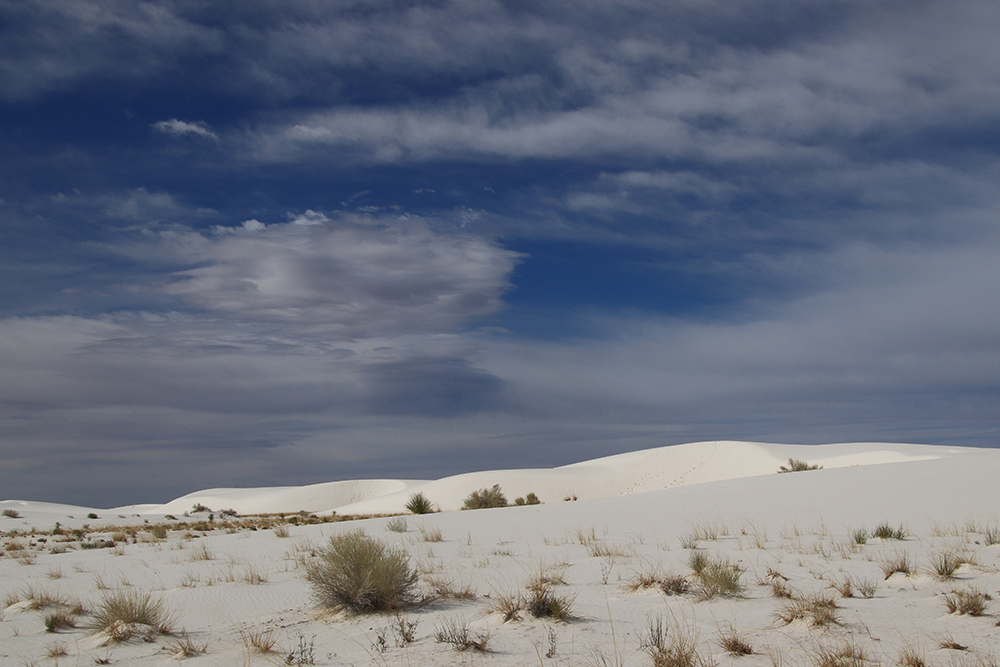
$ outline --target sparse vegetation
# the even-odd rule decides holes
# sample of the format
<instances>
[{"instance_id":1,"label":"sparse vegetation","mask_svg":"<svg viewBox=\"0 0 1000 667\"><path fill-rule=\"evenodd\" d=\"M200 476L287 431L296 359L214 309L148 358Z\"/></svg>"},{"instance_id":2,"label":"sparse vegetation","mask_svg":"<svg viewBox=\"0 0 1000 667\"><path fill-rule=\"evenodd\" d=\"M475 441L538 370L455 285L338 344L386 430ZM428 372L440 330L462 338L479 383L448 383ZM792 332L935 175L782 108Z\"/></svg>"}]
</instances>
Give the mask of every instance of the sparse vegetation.
<instances>
[{"instance_id":1,"label":"sparse vegetation","mask_svg":"<svg viewBox=\"0 0 1000 667\"><path fill-rule=\"evenodd\" d=\"M672 633L668 633L666 625L662 618L658 617L649 621L646 633L640 636L639 641L640 649L646 652L652 660L653 667L715 667L715 663L699 654L697 647L697 636L693 630L677 629Z\"/></svg>"},{"instance_id":2,"label":"sparse vegetation","mask_svg":"<svg viewBox=\"0 0 1000 667\"><path fill-rule=\"evenodd\" d=\"M425 514L433 512L433 506L431 502L422 492L418 492L411 495L405 506L407 510L414 514Z\"/></svg>"},{"instance_id":3,"label":"sparse vegetation","mask_svg":"<svg viewBox=\"0 0 1000 667\"><path fill-rule=\"evenodd\" d=\"M873 537L885 540L904 540L908 534L902 526L894 528L888 523L881 523L872 531L872 537Z\"/></svg>"},{"instance_id":4,"label":"sparse vegetation","mask_svg":"<svg viewBox=\"0 0 1000 667\"><path fill-rule=\"evenodd\" d=\"M798 620L803 620L814 626L825 626L839 623L836 612L838 607L835 600L820 594L793 598L775 614L777 618L788 624Z\"/></svg>"},{"instance_id":5,"label":"sparse vegetation","mask_svg":"<svg viewBox=\"0 0 1000 667\"><path fill-rule=\"evenodd\" d=\"M727 624L719 628L718 635L718 645L728 653L734 656L750 655L754 653L752 644L740 637L732 625Z\"/></svg>"},{"instance_id":6,"label":"sparse vegetation","mask_svg":"<svg viewBox=\"0 0 1000 667\"><path fill-rule=\"evenodd\" d=\"M473 492L464 500L462 510L468 510L506 507L508 502L499 485L497 484L492 486L494 487L481 489Z\"/></svg>"},{"instance_id":7,"label":"sparse vegetation","mask_svg":"<svg viewBox=\"0 0 1000 667\"><path fill-rule=\"evenodd\" d=\"M13 509L7 509L0 511L0 516L8 518L20 518L19 512Z\"/></svg>"},{"instance_id":8,"label":"sparse vegetation","mask_svg":"<svg viewBox=\"0 0 1000 667\"><path fill-rule=\"evenodd\" d=\"M399 533L405 533L407 530L407 520L403 517L393 517L386 524L386 530L390 532Z\"/></svg>"},{"instance_id":9,"label":"sparse vegetation","mask_svg":"<svg viewBox=\"0 0 1000 667\"><path fill-rule=\"evenodd\" d=\"M792 458L789 458L787 466L783 465L779 467L778 473L784 473L815 470L822 469L822 466L816 465L811 465L804 461Z\"/></svg>"},{"instance_id":10,"label":"sparse vegetation","mask_svg":"<svg viewBox=\"0 0 1000 667\"><path fill-rule=\"evenodd\" d=\"M489 652L487 646L492 634L488 631L472 632L467 621L460 619L449 619L435 630L435 640L439 643L451 644L455 650L461 651L472 650L483 653Z\"/></svg>"},{"instance_id":11,"label":"sparse vegetation","mask_svg":"<svg viewBox=\"0 0 1000 667\"><path fill-rule=\"evenodd\" d=\"M516 498L513 504L517 506L532 505L537 505L542 503L534 492L530 492L525 496Z\"/></svg>"},{"instance_id":12,"label":"sparse vegetation","mask_svg":"<svg viewBox=\"0 0 1000 667\"><path fill-rule=\"evenodd\" d=\"M942 552L931 555L930 560L930 566L931 570L935 576L941 579L951 579L964 561L958 556L951 552Z\"/></svg>"},{"instance_id":13,"label":"sparse vegetation","mask_svg":"<svg viewBox=\"0 0 1000 667\"><path fill-rule=\"evenodd\" d=\"M149 592L131 588L105 596L93 613L93 625L95 630L106 633L111 641L122 642L138 634L171 634L173 627L173 616L167 611L162 600L156 598Z\"/></svg>"},{"instance_id":14,"label":"sparse vegetation","mask_svg":"<svg viewBox=\"0 0 1000 667\"><path fill-rule=\"evenodd\" d=\"M360 531L355 531L331 537L329 545L318 550L318 560L306 564L306 578L312 585L315 598L324 607L356 613L365 613L397 610L412 603L418 575L410 565L408 555L402 549L390 547Z\"/></svg>"},{"instance_id":15,"label":"sparse vegetation","mask_svg":"<svg viewBox=\"0 0 1000 667\"><path fill-rule=\"evenodd\" d=\"M885 559L881 563L882 570L887 581L894 573L900 573L908 575L912 573L913 567L909 559L908 553L898 553L893 556Z\"/></svg>"},{"instance_id":16,"label":"sparse vegetation","mask_svg":"<svg viewBox=\"0 0 1000 667\"><path fill-rule=\"evenodd\" d=\"M944 596L945 605L949 613L954 614L974 616L980 616L984 614L989 603L992 598L987 594L974 588L970 588L965 590L953 590Z\"/></svg>"},{"instance_id":17,"label":"sparse vegetation","mask_svg":"<svg viewBox=\"0 0 1000 667\"><path fill-rule=\"evenodd\" d=\"M709 559L700 570L696 570L697 582L693 592L700 600L707 600L718 596L725 597L741 597L745 591L745 586L742 582L742 569L723 558Z\"/></svg>"}]
</instances>

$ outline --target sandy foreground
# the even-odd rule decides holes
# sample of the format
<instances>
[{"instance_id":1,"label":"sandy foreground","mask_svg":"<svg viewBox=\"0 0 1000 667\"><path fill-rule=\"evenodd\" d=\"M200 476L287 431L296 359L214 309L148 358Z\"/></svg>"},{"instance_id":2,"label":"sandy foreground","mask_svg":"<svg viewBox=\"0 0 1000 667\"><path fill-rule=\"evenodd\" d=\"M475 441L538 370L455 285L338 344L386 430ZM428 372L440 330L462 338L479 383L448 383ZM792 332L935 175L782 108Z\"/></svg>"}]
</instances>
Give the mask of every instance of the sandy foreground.
<instances>
[{"instance_id":1,"label":"sandy foreground","mask_svg":"<svg viewBox=\"0 0 1000 667\"><path fill-rule=\"evenodd\" d=\"M186 664L197 665L300 664L333 665L536 665L705 667L710 665L852 667L876 665L995 667L1000 653L1000 483L1000 450L870 443L806 446L713 442L646 450L547 470L486 471L431 481L369 480L269 489L213 489L162 504L100 509L11 500L0 502L0 528L0 665ZM405 550L420 574L421 604L395 614L356 616L326 613L315 605L303 571L331 536L356 530ZM118 644L92 628L94 615L108 596L127 591L160 600L173 618L173 634L142 632ZM540 581L568 612L563 620L520 613L520 619L505 621L498 608ZM498 483L509 500L534 491L544 504L458 512L467 494ZM692 568L698 559L733 567L742 593L711 596ZM444 511L406 517L403 533L398 517L306 524L336 514L403 514L406 501L421 491ZM465 628L476 641L485 637L486 652L459 649L435 637L443 630ZM823 466L822 470L775 474L790 456ZM881 539L870 535L881 525L903 534ZM693 662L672 661L684 647L696 650ZM76 627L45 628L58 613ZM254 648L265 637L274 645L269 653ZM943 562L958 566L950 576L941 576ZM736 639L753 652L732 654ZM400 638L403 627L412 631L412 642Z\"/></svg>"}]
</instances>

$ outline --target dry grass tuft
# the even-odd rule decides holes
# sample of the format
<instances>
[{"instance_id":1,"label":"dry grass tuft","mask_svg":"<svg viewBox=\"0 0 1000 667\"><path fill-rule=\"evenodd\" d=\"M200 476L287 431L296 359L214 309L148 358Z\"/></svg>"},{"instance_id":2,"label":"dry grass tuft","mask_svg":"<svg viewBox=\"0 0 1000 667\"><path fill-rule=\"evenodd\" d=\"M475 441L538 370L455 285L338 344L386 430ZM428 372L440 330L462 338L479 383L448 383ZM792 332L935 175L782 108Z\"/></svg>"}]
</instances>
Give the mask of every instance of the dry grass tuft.
<instances>
[{"instance_id":1,"label":"dry grass tuft","mask_svg":"<svg viewBox=\"0 0 1000 667\"><path fill-rule=\"evenodd\" d=\"M329 545L318 550L318 559L306 565L306 579L312 584L314 594L320 604L328 608L356 613L365 613L397 610L410 604L414 598L413 592L418 576L409 563L409 558L404 550L390 547L358 531L331 537Z\"/></svg>"},{"instance_id":2,"label":"dry grass tuft","mask_svg":"<svg viewBox=\"0 0 1000 667\"><path fill-rule=\"evenodd\" d=\"M100 632L106 632L113 642L123 642L140 632L144 634L155 633L170 635L173 630L173 616L166 610L162 600L153 598L152 593L133 589L129 589L105 596L94 612L94 629Z\"/></svg>"},{"instance_id":3,"label":"dry grass tuft","mask_svg":"<svg viewBox=\"0 0 1000 667\"><path fill-rule=\"evenodd\" d=\"M651 657L653 667L715 667L715 663L701 655L697 649L697 635L693 630L677 628L674 633L669 633L662 618L650 619L646 634L640 636L640 649L644 651Z\"/></svg>"},{"instance_id":4,"label":"dry grass tuft","mask_svg":"<svg viewBox=\"0 0 1000 667\"><path fill-rule=\"evenodd\" d=\"M697 581L694 591L695 595L701 600L708 600L717 596L730 598L735 597L742 597L746 588L742 581L742 571L738 566L731 563L725 558L709 559L700 571L696 571Z\"/></svg>"},{"instance_id":5,"label":"dry grass tuft","mask_svg":"<svg viewBox=\"0 0 1000 667\"><path fill-rule=\"evenodd\" d=\"M862 649L855 644L845 642L836 646L819 646L814 649L811 656L815 667L864 667L867 657Z\"/></svg>"},{"instance_id":6,"label":"dry grass tuft","mask_svg":"<svg viewBox=\"0 0 1000 667\"><path fill-rule=\"evenodd\" d=\"M980 616L984 614L992 597L987 594L974 588L970 588L965 590L954 590L944 596L944 600L949 613L963 615L976 616Z\"/></svg>"},{"instance_id":7,"label":"dry grass tuft","mask_svg":"<svg viewBox=\"0 0 1000 667\"><path fill-rule=\"evenodd\" d=\"M964 560L954 553L950 552L943 552L934 554L930 558L930 568L932 573L937 577L941 579L952 579L959 568L963 564Z\"/></svg>"},{"instance_id":8,"label":"dry grass tuft","mask_svg":"<svg viewBox=\"0 0 1000 667\"><path fill-rule=\"evenodd\" d=\"M433 528L425 526L419 526L419 531L424 542L443 542L443 535L441 530L435 527Z\"/></svg>"},{"instance_id":9,"label":"dry grass tuft","mask_svg":"<svg viewBox=\"0 0 1000 667\"><path fill-rule=\"evenodd\" d=\"M896 663L902 667L928 667L926 660L913 647L906 645L901 649Z\"/></svg>"},{"instance_id":10,"label":"dry grass tuft","mask_svg":"<svg viewBox=\"0 0 1000 667\"><path fill-rule=\"evenodd\" d=\"M881 562L881 567L887 581L894 573L901 573L909 575L913 572L913 566L907 553L896 553L894 556L887 558Z\"/></svg>"},{"instance_id":11,"label":"dry grass tuft","mask_svg":"<svg viewBox=\"0 0 1000 667\"><path fill-rule=\"evenodd\" d=\"M248 653L253 652L260 654L269 654L274 652L277 644L277 638L274 637L275 629L273 626L246 626L242 624L235 629L242 640L245 649Z\"/></svg>"},{"instance_id":12,"label":"dry grass tuft","mask_svg":"<svg viewBox=\"0 0 1000 667\"><path fill-rule=\"evenodd\" d=\"M747 641L739 637L735 629L732 625L727 624L723 627L719 627L719 634L718 645L730 654L736 656L750 655L754 653L752 645Z\"/></svg>"},{"instance_id":13,"label":"dry grass tuft","mask_svg":"<svg viewBox=\"0 0 1000 667\"><path fill-rule=\"evenodd\" d=\"M838 608L836 601L821 594L816 594L810 596L794 598L776 613L777 618L788 624L798 620L807 621L810 625L817 626L838 625L839 621L836 612Z\"/></svg>"},{"instance_id":14,"label":"dry grass tuft","mask_svg":"<svg viewBox=\"0 0 1000 667\"><path fill-rule=\"evenodd\" d=\"M470 630L468 622L460 619L450 619L445 621L441 627L435 629L435 640L439 643L451 644L455 650L460 651L472 650L483 653L488 653L487 645L492 635L488 630L474 633Z\"/></svg>"}]
</instances>

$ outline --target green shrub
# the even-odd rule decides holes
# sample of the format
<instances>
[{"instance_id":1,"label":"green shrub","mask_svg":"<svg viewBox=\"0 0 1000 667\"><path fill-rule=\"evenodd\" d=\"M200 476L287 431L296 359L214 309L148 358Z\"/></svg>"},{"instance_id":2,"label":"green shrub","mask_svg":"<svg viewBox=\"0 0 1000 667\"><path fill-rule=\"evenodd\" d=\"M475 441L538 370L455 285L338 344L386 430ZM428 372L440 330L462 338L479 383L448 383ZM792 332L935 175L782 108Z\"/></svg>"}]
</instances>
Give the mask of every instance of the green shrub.
<instances>
[{"instance_id":1,"label":"green shrub","mask_svg":"<svg viewBox=\"0 0 1000 667\"><path fill-rule=\"evenodd\" d=\"M490 488L472 492L464 501L463 506L463 510L503 507L507 506L508 502L499 485L497 484Z\"/></svg>"},{"instance_id":2,"label":"green shrub","mask_svg":"<svg viewBox=\"0 0 1000 667\"><path fill-rule=\"evenodd\" d=\"M358 613L366 613L397 610L413 602L418 575L410 565L408 556L404 550L387 546L382 542L357 531L331 537L329 545L318 550L319 559L307 565L306 578L312 585L314 595L321 606Z\"/></svg>"},{"instance_id":3,"label":"green shrub","mask_svg":"<svg viewBox=\"0 0 1000 667\"><path fill-rule=\"evenodd\" d=\"M873 537L883 539L904 540L907 534L904 528L901 526L894 528L886 522L877 525L872 534Z\"/></svg>"},{"instance_id":4,"label":"green shrub","mask_svg":"<svg viewBox=\"0 0 1000 667\"><path fill-rule=\"evenodd\" d=\"M542 504L541 503L536 494L530 491L526 496L516 498L513 504L517 506L532 505Z\"/></svg>"},{"instance_id":5,"label":"green shrub","mask_svg":"<svg viewBox=\"0 0 1000 667\"><path fill-rule=\"evenodd\" d=\"M804 461L796 459L790 458L789 457L787 466L783 465L779 468L778 473L784 473L815 470L822 469L822 466L816 465L811 465Z\"/></svg>"},{"instance_id":6,"label":"green shrub","mask_svg":"<svg viewBox=\"0 0 1000 667\"><path fill-rule=\"evenodd\" d=\"M413 493L404 507L413 514L425 514L433 512L433 506L429 499L422 493Z\"/></svg>"},{"instance_id":7,"label":"green shrub","mask_svg":"<svg viewBox=\"0 0 1000 667\"><path fill-rule=\"evenodd\" d=\"M701 600L707 600L717 596L726 597L741 597L745 591L745 586L741 581L742 573L740 568L724 559L710 560L701 571L697 573L698 581L695 593Z\"/></svg>"},{"instance_id":8,"label":"green shrub","mask_svg":"<svg viewBox=\"0 0 1000 667\"><path fill-rule=\"evenodd\" d=\"M11 518L19 518L20 514L16 510L10 509L5 509L0 512L0 516Z\"/></svg>"}]
</instances>

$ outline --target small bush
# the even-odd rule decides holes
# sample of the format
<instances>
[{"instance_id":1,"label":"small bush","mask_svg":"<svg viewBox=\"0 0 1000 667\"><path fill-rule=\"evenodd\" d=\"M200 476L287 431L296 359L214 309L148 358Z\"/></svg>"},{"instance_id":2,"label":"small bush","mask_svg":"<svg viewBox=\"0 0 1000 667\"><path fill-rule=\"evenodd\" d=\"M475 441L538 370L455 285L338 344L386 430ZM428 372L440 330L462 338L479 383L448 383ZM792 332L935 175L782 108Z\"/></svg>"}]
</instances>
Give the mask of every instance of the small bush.
<instances>
[{"instance_id":1,"label":"small bush","mask_svg":"<svg viewBox=\"0 0 1000 667\"><path fill-rule=\"evenodd\" d=\"M11 518L19 518L20 516L19 512L15 510L11 509L5 509L0 512L0 516Z\"/></svg>"},{"instance_id":2,"label":"small bush","mask_svg":"<svg viewBox=\"0 0 1000 667\"><path fill-rule=\"evenodd\" d=\"M720 627L718 645L730 654L736 656L750 655L754 653L752 645L745 640L739 637L734 627L728 624L724 629Z\"/></svg>"},{"instance_id":3,"label":"small bush","mask_svg":"<svg viewBox=\"0 0 1000 667\"><path fill-rule=\"evenodd\" d=\"M780 610L775 615L786 624L799 620L807 621L814 626L823 626L840 623L836 615L837 604L833 599L818 594L806 597L794 598Z\"/></svg>"},{"instance_id":4,"label":"small bush","mask_svg":"<svg viewBox=\"0 0 1000 667\"><path fill-rule=\"evenodd\" d=\"M894 528L887 523L882 523L877 526L872 533L872 536L881 539L904 540L907 534L904 528L901 526Z\"/></svg>"},{"instance_id":5,"label":"small bush","mask_svg":"<svg viewBox=\"0 0 1000 667\"><path fill-rule=\"evenodd\" d=\"M804 461L796 459L790 458L789 457L787 466L783 465L779 468L778 473L784 473L815 470L822 469L822 466L816 465L811 465Z\"/></svg>"},{"instance_id":6,"label":"small bush","mask_svg":"<svg viewBox=\"0 0 1000 667\"><path fill-rule=\"evenodd\" d=\"M426 542L443 542L443 536L442 532L439 528L435 527L419 526L419 530L421 534L421 538Z\"/></svg>"},{"instance_id":7,"label":"small bush","mask_svg":"<svg viewBox=\"0 0 1000 667\"><path fill-rule=\"evenodd\" d=\"M464 501L462 510L482 509L491 508L505 507L509 504L498 483L492 487L482 489L472 492Z\"/></svg>"},{"instance_id":8,"label":"small bush","mask_svg":"<svg viewBox=\"0 0 1000 667\"><path fill-rule=\"evenodd\" d=\"M653 667L714 667L715 663L701 656L697 650L697 637L694 631L684 631L678 630L671 634L667 632L664 622L658 617L655 621L650 619L647 634L639 636L640 649L646 652L652 659Z\"/></svg>"},{"instance_id":9,"label":"small bush","mask_svg":"<svg viewBox=\"0 0 1000 667\"><path fill-rule=\"evenodd\" d=\"M866 544L869 538L869 534L867 530L863 528L852 531L851 536L853 543L858 546L861 546Z\"/></svg>"},{"instance_id":10,"label":"small bush","mask_svg":"<svg viewBox=\"0 0 1000 667\"><path fill-rule=\"evenodd\" d=\"M954 590L945 596L945 603L949 613L956 613L960 615L980 616L984 614L991 598L988 594L973 588L965 590Z\"/></svg>"},{"instance_id":11,"label":"small bush","mask_svg":"<svg viewBox=\"0 0 1000 667\"><path fill-rule=\"evenodd\" d=\"M955 573L962 564L962 559L955 554L950 552L944 552L935 554L930 557L930 567L934 575L941 579L949 579L954 578Z\"/></svg>"},{"instance_id":12,"label":"small bush","mask_svg":"<svg viewBox=\"0 0 1000 667\"><path fill-rule=\"evenodd\" d=\"M76 628L75 618L72 614L65 612L54 612L46 615L44 621L46 632L54 633L63 628Z\"/></svg>"},{"instance_id":13,"label":"small bush","mask_svg":"<svg viewBox=\"0 0 1000 667\"><path fill-rule=\"evenodd\" d=\"M87 518L90 519L94 520L95 519L99 519L99 516L95 513L88 513Z\"/></svg>"},{"instance_id":14,"label":"small bush","mask_svg":"<svg viewBox=\"0 0 1000 667\"><path fill-rule=\"evenodd\" d=\"M691 583L687 578L677 575L668 575L659 582L660 589L663 594L669 596L675 596L687 594L691 591Z\"/></svg>"},{"instance_id":15,"label":"small bush","mask_svg":"<svg viewBox=\"0 0 1000 667\"><path fill-rule=\"evenodd\" d=\"M307 564L306 579L312 584L315 597L322 606L357 613L366 613L398 610L413 602L418 575L410 565L408 555L401 549L391 548L359 531L331 537L329 545L318 550L319 560Z\"/></svg>"},{"instance_id":16,"label":"small bush","mask_svg":"<svg viewBox=\"0 0 1000 667\"><path fill-rule=\"evenodd\" d=\"M881 567L887 581L894 573L902 573L908 575L912 573L913 567L906 553L898 554L881 562Z\"/></svg>"},{"instance_id":17,"label":"small bush","mask_svg":"<svg viewBox=\"0 0 1000 667\"><path fill-rule=\"evenodd\" d=\"M878 583L867 578L856 583L857 588L862 597L866 599L872 599L877 591Z\"/></svg>"},{"instance_id":18,"label":"small bush","mask_svg":"<svg viewBox=\"0 0 1000 667\"><path fill-rule=\"evenodd\" d=\"M697 550L692 551L688 559L688 566L693 570L696 575L700 575L710 561L709 556L705 550Z\"/></svg>"},{"instance_id":19,"label":"small bush","mask_svg":"<svg viewBox=\"0 0 1000 667\"><path fill-rule=\"evenodd\" d=\"M899 654L900 655L896 663L902 667L928 667L926 660L912 647L907 645L903 647Z\"/></svg>"},{"instance_id":20,"label":"small bush","mask_svg":"<svg viewBox=\"0 0 1000 667\"><path fill-rule=\"evenodd\" d=\"M404 507L413 514L425 514L433 512L433 506L429 499L422 493L413 493Z\"/></svg>"},{"instance_id":21,"label":"small bush","mask_svg":"<svg viewBox=\"0 0 1000 667\"><path fill-rule=\"evenodd\" d=\"M844 643L835 647L819 646L813 653L813 664L817 667L866 667L866 656L860 648L854 644Z\"/></svg>"},{"instance_id":22,"label":"small bush","mask_svg":"<svg viewBox=\"0 0 1000 667\"><path fill-rule=\"evenodd\" d=\"M492 635L487 631L473 634L465 620L449 619L435 631L435 640L439 643L447 643L452 645L454 649L460 651L473 650L483 653L488 652L487 645Z\"/></svg>"},{"instance_id":23,"label":"small bush","mask_svg":"<svg viewBox=\"0 0 1000 667\"><path fill-rule=\"evenodd\" d=\"M173 618L166 610L162 600L154 599L151 593L134 589L129 589L105 596L94 612L94 629L106 632L113 642L124 642L138 632L157 632L161 634L172 634ZM141 629L135 626L146 626Z\"/></svg>"},{"instance_id":24,"label":"small bush","mask_svg":"<svg viewBox=\"0 0 1000 667\"><path fill-rule=\"evenodd\" d=\"M403 517L393 517L386 524L386 530L390 532L401 533L405 533L407 530L407 520Z\"/></svg>"},{"instance_id":25,"label":"small bush","mask_svg":"<svg viewBox=\"0 0 1000 667\"><path fill-rule=\"evenodd\" d=\"M526 610L533 616L537 618L551 617L560 620L565 620L571 616L573 605L576 597L570 596L557 596L552 591L552 585L542 577L538 577L529 582L526 587L528 594L524 602Z\"/></svg>"},{"instance_id":26,"label":"small bush","mask_svg":"<svg viewBox=\"0 0 1000 667\"><path fill-rule=\"evenodd\" d=\"M726 597L741 597L745 591L745 587L741 580L742 572L739 567L724 559L710 560L701 571L697 573L698 583L695 589L696 596L702 600L707 600L717 596Z\"/></svg>"},{"instance_id":27,"label":"small bush","mask_svg":"<svg viewBox=\"0 0 1000 667\"><path fill-rule=\"evenodd\" d=\"M519 497L515 499L514 504L515 506L534 505L541 504L541 502L538 498L535 493L530 492L524 497Z\"/></svg>"}]
</instances>

